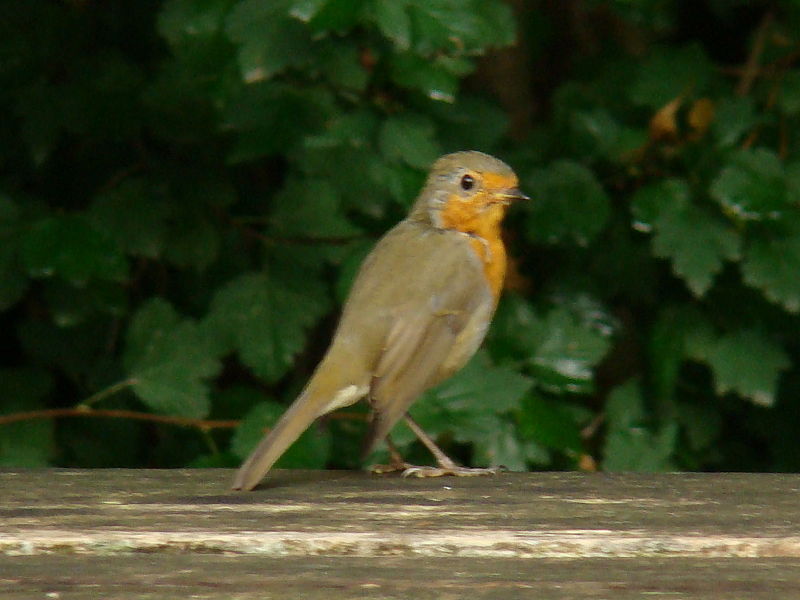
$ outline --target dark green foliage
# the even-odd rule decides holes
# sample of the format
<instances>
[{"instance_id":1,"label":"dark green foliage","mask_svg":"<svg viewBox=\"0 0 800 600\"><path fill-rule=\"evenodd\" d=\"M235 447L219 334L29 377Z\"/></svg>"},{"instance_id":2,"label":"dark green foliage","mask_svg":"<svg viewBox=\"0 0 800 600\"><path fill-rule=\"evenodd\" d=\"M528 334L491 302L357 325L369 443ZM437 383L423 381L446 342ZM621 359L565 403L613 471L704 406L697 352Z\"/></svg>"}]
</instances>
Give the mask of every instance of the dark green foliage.
<instances>
[{"instance_id":1,"label":"dark green foliage","mask_svg":"<svg viewBox=\"0 0 800 600\"><path fill-rule=\"evenodd\" d=\"M535 0L516 3L518 15L502 0L244 0L86 1L0 2L0 373L0 466L232 466L239 462L301 389L322 354L358 266L376 239L407 212L432 160L444 152L471 148L497 154L513 165L533 203L513 210L507 224L512 276L485 347L461 373L428 393L411 410L416 419L462 462L540 468L799 470L796 420L800 405L800 72L797 61L800 4L786 0L772 3L576 0L569 11ZM356 467L365 409L355 406L312 427L278 464L299 467ZM402 424L394 439L411 460L427 457ZM73 418L42 418L48 409L65 409ZM112 409L127 417L109 422Z\"/></svg>"}]
</instances>

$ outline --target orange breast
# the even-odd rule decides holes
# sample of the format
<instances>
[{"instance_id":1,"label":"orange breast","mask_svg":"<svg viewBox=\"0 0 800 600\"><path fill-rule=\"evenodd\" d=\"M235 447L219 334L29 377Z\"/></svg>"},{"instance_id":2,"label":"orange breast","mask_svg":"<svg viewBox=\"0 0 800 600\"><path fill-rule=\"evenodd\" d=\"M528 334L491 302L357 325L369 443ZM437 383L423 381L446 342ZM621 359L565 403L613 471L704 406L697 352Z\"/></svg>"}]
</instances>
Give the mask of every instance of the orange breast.
<instances>
[{"instance_id":1,"label":"orange breast","mask_svg":"<svg viewBox=\"0 0 800 600\"><path fill-rule=\"evenodd\" d=\"M455 201L449 201L441 212L441 224L444 228L456 230L471 236L469 240L471 247L483 265L484 274L496 302L499 297L502 287L506 270L506 252L500 233L500 224L505 212L505 206L501 204L484 205L480 211L473 204Z\"/></svg>"}]
</instances>

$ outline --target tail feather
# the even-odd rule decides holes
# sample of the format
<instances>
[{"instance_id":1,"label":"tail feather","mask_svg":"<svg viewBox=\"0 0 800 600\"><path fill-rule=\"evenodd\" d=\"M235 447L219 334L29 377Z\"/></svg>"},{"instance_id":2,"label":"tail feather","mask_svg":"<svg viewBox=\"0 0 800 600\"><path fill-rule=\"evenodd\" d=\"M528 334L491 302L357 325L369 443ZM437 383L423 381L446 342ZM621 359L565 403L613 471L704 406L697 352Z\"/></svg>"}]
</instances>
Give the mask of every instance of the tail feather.
<instances>
[{"instance_id":1,"label":"tail feather","mask_svg":"<svg viewBox=\"0 0 800 600\"><path fill-rule=\"evenodd\" d=\"M287 410L268 434L259 443L236 473L232 488L238 490L250 490L256 486L288 448L311 424L320 414L320 403L306 390Z\"/></svg>"}]
</instances>

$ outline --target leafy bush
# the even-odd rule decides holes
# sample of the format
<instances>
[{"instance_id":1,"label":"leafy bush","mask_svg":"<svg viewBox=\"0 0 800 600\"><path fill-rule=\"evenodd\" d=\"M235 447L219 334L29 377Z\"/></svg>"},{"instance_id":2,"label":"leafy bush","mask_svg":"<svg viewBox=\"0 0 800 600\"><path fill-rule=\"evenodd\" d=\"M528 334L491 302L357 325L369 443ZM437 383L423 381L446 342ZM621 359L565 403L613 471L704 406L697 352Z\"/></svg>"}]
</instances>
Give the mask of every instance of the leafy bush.
<instances>
[{"instance_id":1,"label":"leafy bush","mask_svg":"<svg viewBox=\"0 0 800 600\"><path fill-rule=\"evenodd\" d=\"M513 262L506 292L485 347L460 374L429 393L411 411L420 422L463 462L502 463L512 468L796 470L800 467L795 428L800 390L800 70L796 69L800 7L796 3L572 1L569 10L534 0L509 5L496 0L195 0L85 2L32 0L0 3L0 165L0 465L132 466L236 465L299 390L323 352L355 269L377 237L405 214L435 156L470 147L499 155L513 165L533 202L508 217L508 239ZM310 430L282 460L282 466L356 467L365 408L354 407ZM401 425L394 440L413 458L425 457Z\"/></svg>"}]
</instances>

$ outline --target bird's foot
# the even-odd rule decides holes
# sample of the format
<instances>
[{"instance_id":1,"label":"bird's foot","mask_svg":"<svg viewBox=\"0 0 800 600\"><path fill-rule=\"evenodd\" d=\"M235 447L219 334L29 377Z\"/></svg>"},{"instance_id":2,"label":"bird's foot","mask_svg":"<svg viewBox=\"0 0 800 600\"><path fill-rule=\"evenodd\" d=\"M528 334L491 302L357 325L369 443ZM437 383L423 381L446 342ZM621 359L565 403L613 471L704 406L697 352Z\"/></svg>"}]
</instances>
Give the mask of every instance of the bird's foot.
<instances>
[{"instance_id":1,"label":"bird's foot","mask_svg":"<svg viewBox=\"0 0 800 600\"><path fill-rule=\"evenodd\" d=\"M379 464L371 465L368 469L370 473L378 475L400 472L404 473L406 471L415 467L407 462L402 461L400 462L394 462L387 464Z\"/></svg>"},{"instance_id":2,"label":"bird's foot","mask_svg":"<svg viewBox=\"0 0 800 600\"><path fill-rule=\"evenodd\" d=\"M448 476L467 477L494 475L506 470L505 467L500 466L487 468L475 468L463 467L455 465L433 467L431 466L409 466L403 470L402 477L415 477L422 478Z\"/></svg>"}]
</instances>

